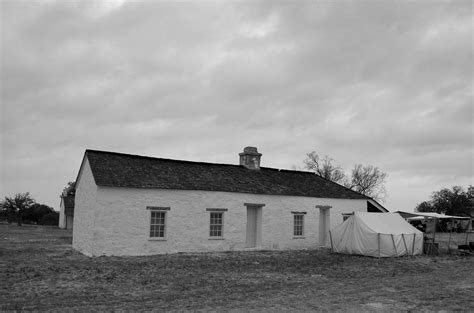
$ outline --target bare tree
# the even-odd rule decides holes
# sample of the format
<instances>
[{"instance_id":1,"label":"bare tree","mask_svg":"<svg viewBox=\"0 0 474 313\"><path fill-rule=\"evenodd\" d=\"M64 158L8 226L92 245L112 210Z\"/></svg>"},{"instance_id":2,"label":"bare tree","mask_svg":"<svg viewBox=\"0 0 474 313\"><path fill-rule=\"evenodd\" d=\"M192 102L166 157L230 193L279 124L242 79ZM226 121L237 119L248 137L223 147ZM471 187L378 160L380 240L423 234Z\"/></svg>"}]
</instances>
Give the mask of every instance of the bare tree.
<instances>
[{"instance_id":1,"label":"bare tree","mask_svg":"<svg viewBox=\"0 0 474 313\"><path fill-rule=\"evenodd\" d=\"M377 167L370 165L365 166L360 164L355 165L350 177L345 174L342 168L333 164L334 160L326 155L322 158L314 151L306 154L307 158L303 162L305 168L329 180L343 185L348 188L375 199L375 200L384 202L386 196L385 183L388 175Z\"/></svg>"},{"instance_id":2,"label":"bare tree","mask_svg":"<svg viewBox=\"0 0 474 313\"><path fill-rule=\"evenodd\" d=\"M306 154L307 158L303 161L305 165L305 168L316 173L322 177L329 180L337 183L341 183L345 181L346 177L341 167L334 165L333 162L334 160L326 155L322 158L314 151Z\"/></svg>"},{"instance_id":3,"label":"bare tree","mask_svg":"<svg viewBox=\"0 0 474 313\"><path fill-rule=\"evenodd\" d=\"M18 226L22 226L23 216L28 209L34 204L35 204L35 200L30 197L29 192L24 193L18 193L13 197L6 197L2 204L3 209L9 214L16 216L16 219Z\"/></svg>"},{"instance_id":4,"label":"bare tree","mask_svg":"<svg viewBox=\"0 0 474 313\"><path fill-rule=\"evenodd\" d=\"M376 200L384 200L386 196L385 184L387 176L387 173L383 172L377 167L370 165L365 166L361 164L356 164L352 172L351 179L343 184L349 188L360 193L373 198Z\"/></svg>"}]
</instances>

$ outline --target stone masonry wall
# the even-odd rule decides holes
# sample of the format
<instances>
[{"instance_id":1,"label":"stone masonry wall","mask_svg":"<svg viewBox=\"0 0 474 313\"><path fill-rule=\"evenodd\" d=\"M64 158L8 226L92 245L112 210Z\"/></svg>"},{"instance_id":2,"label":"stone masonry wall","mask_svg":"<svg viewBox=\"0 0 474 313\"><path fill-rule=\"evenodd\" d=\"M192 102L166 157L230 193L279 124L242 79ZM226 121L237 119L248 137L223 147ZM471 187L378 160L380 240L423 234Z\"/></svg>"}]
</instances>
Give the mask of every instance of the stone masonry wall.
<instances>
[{"instance_id":1,"label":"stone masonry wall","mask_svg":"<svg viewBox=\"0 0 474 313\"><path fill-rule=\"evenodd\" d=\"M320 212L315 205L330 205L330 228L343 222L342 213L367 210L367 201L286 196L261 195L221 192L97 187L97 196L94 188L85 188L86 180L90 185L91 173L87 163L76 196L76 212L74 230L74 247L87 254L98 255L147 255L167 253L245 250L247 215L247 209L244 203L254 203L265 204L262 210L262 220L261 245L256 249L311 249L319 247L318 229ZM150 213L146 206L171 207L167 213L166 240L149 240L150 219ZM210 239L209 234L210 212L206 211L207 208L225 208L223 229L224 239ZM293 216L292 211L305 212L304 223L305 237L297 239L293 238ZM91 213L95 195L98 198L93 222ZM93 237L89 236L92 232L91 224L94 228Z\"/></svg>"}]
</instances>

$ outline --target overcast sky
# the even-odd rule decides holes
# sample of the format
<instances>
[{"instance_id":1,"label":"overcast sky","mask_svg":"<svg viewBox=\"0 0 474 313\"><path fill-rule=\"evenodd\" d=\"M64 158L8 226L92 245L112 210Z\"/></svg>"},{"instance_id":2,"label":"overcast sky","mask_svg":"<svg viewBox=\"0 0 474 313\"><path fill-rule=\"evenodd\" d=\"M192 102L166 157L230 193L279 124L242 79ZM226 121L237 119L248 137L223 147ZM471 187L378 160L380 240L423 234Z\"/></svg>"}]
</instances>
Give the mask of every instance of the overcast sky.
<instances>
[{"instance_id":1,"label":"overcast sky","mask_svg":"<svg viewBox=\"0 0 474 313\"><path fill-rule=\"evenodd\" d=\"M59 209L59 195L68 181L75 180L85 149L94 149L185 160L238 164L238 154L246 146L256 146L262 154L262 166L288 169L301 166L307 152L313 151L330 156L349 173L355 163L371 164L388 173L386 207L390 210L413 210L416 204L428 199L432 191L455 185L467 186L473 183L473 54L472 1L448 1L195 1L17 1L1 0L1 142L0 197L28 191L37 201Z\"/></svg>"}]
</instances>

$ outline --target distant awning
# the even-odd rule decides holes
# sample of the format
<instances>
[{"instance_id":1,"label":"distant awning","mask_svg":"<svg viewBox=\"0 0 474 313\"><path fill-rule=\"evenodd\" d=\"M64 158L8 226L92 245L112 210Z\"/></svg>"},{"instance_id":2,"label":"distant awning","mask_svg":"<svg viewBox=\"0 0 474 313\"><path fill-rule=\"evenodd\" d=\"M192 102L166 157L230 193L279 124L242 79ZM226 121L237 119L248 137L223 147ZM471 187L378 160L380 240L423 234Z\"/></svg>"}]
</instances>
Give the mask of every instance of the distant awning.
<instances>
[{"instance_id":1,"label":"distant awning","mask_svg":"<svg viewBox=\"0 0 474 313\"><path fill-rule=\"evenodd\" d=\"M470 219L470 217L455 216L447 215L436 213L426 212L422 213L418 212L413 212L397 211L393 213L397 213L401 215L401 216L406 219L408 218L412 219L417 218L423 219L421 218L429 218L448 219Z\"/></svg>"}]
</instances>

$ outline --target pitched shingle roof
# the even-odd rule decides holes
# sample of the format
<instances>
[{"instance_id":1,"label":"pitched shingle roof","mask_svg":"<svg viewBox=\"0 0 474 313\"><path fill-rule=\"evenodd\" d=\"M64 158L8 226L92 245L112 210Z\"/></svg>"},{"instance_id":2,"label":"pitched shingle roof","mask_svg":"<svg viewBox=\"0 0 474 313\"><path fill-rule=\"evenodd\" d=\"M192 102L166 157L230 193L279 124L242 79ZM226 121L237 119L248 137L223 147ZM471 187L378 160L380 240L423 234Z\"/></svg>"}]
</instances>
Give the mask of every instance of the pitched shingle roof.
<instances>
[{"instance_id":1,"label":"pitched shingle roof","mask_svg":"<svg viewBox=\"0 0 474 313\"><path fill-rule=\"evenodd\" d=\"M86 150L86 156L89 161L95 181L98 186L142 188L219 191L258 194L300 196L326 198L359 199L370 199L365 196L323 178L311 172L284 170L262 167L258 170L250 170L242 166L236 165L195 162L156 158L110 152L91 150Z\"/></svg>"}]
</instances>

